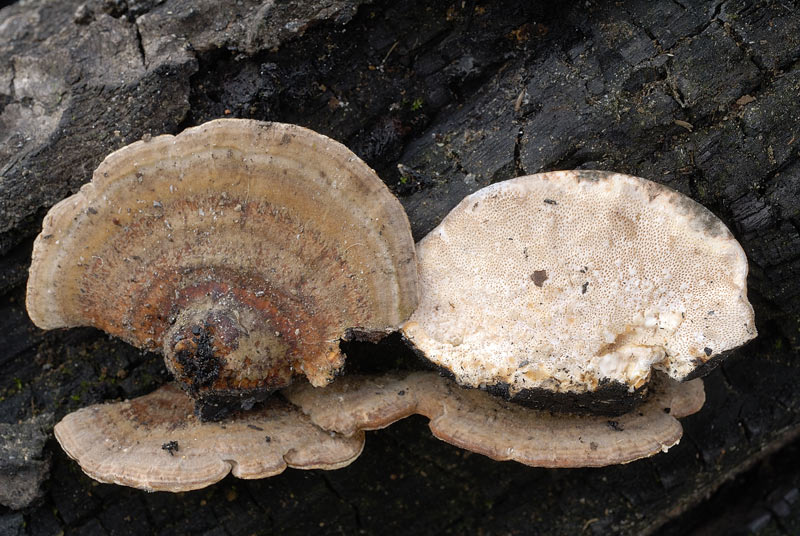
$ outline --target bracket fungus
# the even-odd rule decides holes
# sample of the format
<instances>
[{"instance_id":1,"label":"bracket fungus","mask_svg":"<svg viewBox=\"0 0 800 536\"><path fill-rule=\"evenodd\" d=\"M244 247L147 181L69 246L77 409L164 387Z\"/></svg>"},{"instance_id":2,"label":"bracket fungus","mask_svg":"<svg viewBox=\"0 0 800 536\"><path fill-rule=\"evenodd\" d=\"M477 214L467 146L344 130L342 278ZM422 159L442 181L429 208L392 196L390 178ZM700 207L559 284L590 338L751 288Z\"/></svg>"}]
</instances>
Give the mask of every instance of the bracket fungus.
<instances>
[{"instance_id":1,"label":"bracket fungus","mask_svg":"<svg viewBox=\"0 0 800 536\"><path fill-rule=\"evenodd\" d=\"M27 309L36 326L47 329L78 326L95 326L138 347L163 352L167 366L184 389L197 399L202 417L217 418L224 401L248 407L301 373L315 386L327 385L344 363L338 344L341 338L377 338L400 327L417 304L417 280L414 245L405 211L374 171L339 142L299 126L223 118L187 130L177 136L165 135L134 143L109 155L94 172L92 181L51 209L35 242L27 295Z\"/></svg>"},{"instance_id":2,"label":"bracket fungus","mask_svg":"<svg viewBox=\"0 0 800 536\"><path fill-rule=\"evenodd\" d=\"M326 395L320 398L320 391L306 383L294 385L286 392L287 399L304 411L316 425L346 436L357 436L364 430L379 429L414 413L429 417L431 432L441 440L499 461L512 460L531 466L555 468L601 466L626 463L662 452L679 442L683 430L677 419L699 411L705 400L702 379L681 383L660 375L654 382L648 400L638 408L614 419L595 415L561 415L520 406L478 390L464 389L433 372L416 372L375 377L346 376L325 389Z\"/></svg>"},{"instance_id":3,"label":"bracket fungus","mask_svg":"<svg viewBox=\"0 0 800 536\"><path fill-rule=\"evenodd\" d=\"M726 226L703 206L662 185L631 176L597 171L561 171L517 178L482 189L464 199L417 246L421 302L402 330L417 352L453 375L461 385L483 388L527 405L611 414L627 411L644 396L653 369L663 371L676 381L696 377L729 351L756 336L753 311L746 294L747 257Z\"/></svg>"},{"instance_id":4,"label":"bracket fungus","mask_svg":"<svg viewBox=\"0 0 800 536\"><path fill-rule=\"evenodd\" d=\"M221 422L203 422L194 415L191 400L178 388L169 383L148 395L129 401L89 406L68 415L55 426L55 436L69 456L78 461L85 473L100 482L121 484L151 491L184 491L202 488L221 480L231 471L235 477L250 479L263 478L279 474L289 467L304 469L337 469L347 465L357 458L363 449L364 435L357 433L346 437L320 429L294 406L274 396L261 407ZM325 389L319 389L316 394L325 398Z\"/></svg>"}]
</instances>

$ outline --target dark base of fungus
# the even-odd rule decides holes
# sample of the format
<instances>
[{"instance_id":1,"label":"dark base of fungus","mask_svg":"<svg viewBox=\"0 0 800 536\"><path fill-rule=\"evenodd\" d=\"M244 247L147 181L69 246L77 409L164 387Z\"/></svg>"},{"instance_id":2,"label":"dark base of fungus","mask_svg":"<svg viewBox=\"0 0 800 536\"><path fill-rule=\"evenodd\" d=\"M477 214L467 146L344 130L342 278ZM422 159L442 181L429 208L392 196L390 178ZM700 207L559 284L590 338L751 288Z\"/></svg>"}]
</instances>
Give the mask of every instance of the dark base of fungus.
<instances>
[{"instance_id":1,"label":"dark base of fungus","mask_svg":"<svg viewBox=\"0 0 800 536\"><path fill-rule=\"evenodd\" d=\"M357 328L346 328L344 335L340 340L340 343L357 342L363 342L376 344L390 335L390 332L379 330L369 330L355 327Z\"/></svg>"},{"instance_id":2,"label":"dark base of fungus","mask_svg":"<svg viewBox=\"0 0 800 536\"><path fill-rule=\"evenodd\" d=\"M176 379L181 383L187 385L193 395L201 390L210 386L218 379L220 371L224 366L224 360L217 356L214 350L212 342L212 336L207 327L204 329L198 326L191 340L192 344L186 349L175 351L175 358L179 365L182 372L181 377ZM177 345L184 341L178 340Z\"/></svg>"},{"instance_id":3,"label":"dark base of fungus","mask_svg":"<svg viewBox=\"0 0 800 536\"><path fill-rule=\"evenodd\" d=\"M512 397L509 392L509 383L482 386L481 389L513 403L539 410L584 415L618 416L629 412L643 402L648 394L648 384L631 392L626 384L605 380L596 391L583 393L560 393L541 388L524 389ZM455 376L450 370L432 362L407 338L403 336L403 340L408 346L430 369L438 371L441 375L450 379L457 383Z\"/></svg>"},{"instance_id":4,"label":"dark base of fungus","mask_svg":"<svg viewBox=\"0 0 800 536\"><path fill-rule=\"evenodd\" d=\"M247 411L267 399L274 393L276 389L262 388L253 388L245 392L227 391L207 391L198 396L195 400L194 414L202 421L219 421L238 411Z\"/></svg>"},{"instance_id":5,"label":"dark base of fungus","mask_svg":"<svg viewBox=\"0 0 800 536\"><path fill-rule=\"evenodd\" d=\"M648 393L648 384L631 392L625 384L613 381L607 381L601 383L596 391L580 393L566 392L555 392L542 388L524 389L513 396L509 395L509 384L503 383L481 387L492 395L498 396L510 401L533 409L581 415L619 416L631 411L644 401Z\"/></svg>"},{"instance_id":6,"label":"dark base of fungus","mask_svg":"<svg viewBox=\"0 0 800 536\"><path fill-rule=\"evenodd\" d=\"M730 355L740 348L736 348L721 352L704 362L698 359L698 363L695 369L685 377L679 381L688 381L697 378L704 377L712 371L726 359Z\"/></svg>"},{"instance_id":7,"label":"dark base of fungus","mask_svg":"<svg viewBox=\"0 0 800 536\"><path fill-rule=\"evenodd\" d=\"M232 390L214 390L207 387L217 379L219 367L214 366L220 359L213 355L213 351L201 353L200 349L211 348L211 344L203 344L202 333L196 340L198 350L194 355L188 356L175 355L185 370L189 369L195 374L191 378L191 383L184 381L178 381L195 401L195 414L203 421L219 421L238 411L247 411L265 400L284 385L273 388L265 387L248 389L240 391ZM387 338L387 333L383 331L370 331L352 327L346 331L340 342L340 347L347 356L347 345L360 343L374 345ZM344 373L344 368L333 371L336 378ZM370 360L374 361L374 356L370 355ZM207 371L211 374L201 374Z\"/></svg>"},{"instance_id":8,"label":"dark base of fungus","mask_svg":"<svg viewBox=\"0 0 800 536\"><path fill-rule=\"evenodd\" d=\"M405 341L400 332L394 332L375 342L354 337L350 338L342 338L339 348L346 357L343 373L348 375L353 374L360 374L364 375L384 373L397 370L414 370L420 368L420 356ZM424 367L429 368L430 362L422 361Z\"/></svg>"}]
</instances>

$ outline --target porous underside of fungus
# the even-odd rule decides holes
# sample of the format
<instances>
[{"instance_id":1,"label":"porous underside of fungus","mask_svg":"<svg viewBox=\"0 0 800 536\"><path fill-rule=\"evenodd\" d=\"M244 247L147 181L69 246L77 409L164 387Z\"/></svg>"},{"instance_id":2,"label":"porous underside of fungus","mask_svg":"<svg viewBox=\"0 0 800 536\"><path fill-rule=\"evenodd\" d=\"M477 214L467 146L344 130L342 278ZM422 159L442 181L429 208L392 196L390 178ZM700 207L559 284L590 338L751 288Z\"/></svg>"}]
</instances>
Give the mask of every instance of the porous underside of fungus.
<instances>
[{"instance_id":1,"label":"porous underside of fungus","mask_svg":"<svg viewBox=\"0 0 800 536\"><path fill-rule=\"evenodd\" d=\"M55 436L69 456L76 460L87 474L98 481L124 485L152 491L185 491L205 487L222 479L231 471L235 477L250 479L263 478L279 474L289 467L304 469L337 469L347 465L357 458L363 449L364 439L363 433L352 434L348 437L322 430L294 406L274 396L259 409L234 415L221 422L202 422L193 413L193 401L180 389L173 385L167 385L150 394L130 401L90 406L68 415L55 426Z\"/></svg>"},{"instance_id":2,"label":"porous underside of fungus","mask_svg":"<svg viewBox=\"0 0 800 536\"><path fill-rule=\"evenodd\" d=\"M412 314L417 302L417 279L414 246L407 217L399 203L373 171L343 145L300 126L244 120L215 120L175 136L165 135L134 143L108 156L78 193L54 206L45 218L43 230L35 242L27 296L28 314L42 329L94 325L139 347L163 352L168 366L189 393L211 404L226 397L240 398L245 405L289 383L293 374L304 374L315 385L325 385L343 365L339 339L355 336L377 337L395 329Z\"/></svg>"},{"instance_id":3,"label":"porous underside of fungus","mask_svg":"<svg viewBox=\"0 0 800 536\"><path fill-rule=\"evenodd\" d=\"M645 389L654 368L678 380L691 379L726 352L755 337L754 315L746 295L747 260L743 251L724 224L704 207L665 186L632 176L596 171L562 171L522 177L490 186L465 198L417 247L422 302L402 331L419 353L447 371L462 385L483 388L530 405L614 414L629 409Z\"/></svg>"},{"instance_id":4,"label":"porous underside of fungus","mask_svg":"<svg viewBox=\"0 0 800 536\"><path fill-rule=\"evenodd\" d=\"M430 429L437 438L459 447L500 461L511 460L535 467L588 467L626 463L664 451L678 443L682 435L682 427L677 419L699 411L705 400L702 379L681 383L660 375L652 383L648 398L639 408L611 420L603 416L558 414L523 407L478 390L463 388L433 372L416 372L408 374L392 374L381 377L347 376L325 388L325 397L320 397L320 389L304 384L293 385L286 393L288 400L300 407L319 427L346 435L358 435L362 431L382 428L411 414L419 414L430 418Z\"/></svg>"}]
</instances>

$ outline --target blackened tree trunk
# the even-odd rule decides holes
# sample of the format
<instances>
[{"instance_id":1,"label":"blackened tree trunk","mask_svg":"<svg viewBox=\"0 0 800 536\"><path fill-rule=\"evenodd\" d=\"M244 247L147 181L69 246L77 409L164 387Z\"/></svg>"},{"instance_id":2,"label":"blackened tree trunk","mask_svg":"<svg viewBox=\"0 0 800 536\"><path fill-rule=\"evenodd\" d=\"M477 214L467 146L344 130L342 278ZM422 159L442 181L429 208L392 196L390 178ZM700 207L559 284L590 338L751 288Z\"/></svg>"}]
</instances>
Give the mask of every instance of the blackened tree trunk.
<instances>
[{"instance_id":1,"label":"blackened tree trunk","mask_svg":"<svg viewBox=\"0 0 800 536\"><path fill-rule=\"evenodd\" d=\"M442 3L345 0L215 2L211 0L29 0L0 9L0 424L0 500L0 534L108 534L417 533L623 534L750 531L800 533L799 485L800 377L800 12L792 0L779 1L463 2ZM180 494L149 493L91 482L52 440L52 420L87 404L144 394L169 379L158 356L139 352L90 328L44 334L30 324L24 310L24 287L32 242L48 207L77 189L107 153L144 136L169 133L225 115L298 123L339 139L372 165L402 200L419 240L465 195L493 182L540 171L576 168L616 170L662 182L706 205L729 225L751 260L750 291L760 336L706 378L707 406L684 422L685 439L668 453L624 466L582 470L546 470L495 462L432 439L421 417L369 434L365 453L351 466L335 472L293 471L263 481L226 480L206 490ZM396 339L372 348L352 348L352 369L421 365L405 355Z\"/></svg>"}]
</instances>

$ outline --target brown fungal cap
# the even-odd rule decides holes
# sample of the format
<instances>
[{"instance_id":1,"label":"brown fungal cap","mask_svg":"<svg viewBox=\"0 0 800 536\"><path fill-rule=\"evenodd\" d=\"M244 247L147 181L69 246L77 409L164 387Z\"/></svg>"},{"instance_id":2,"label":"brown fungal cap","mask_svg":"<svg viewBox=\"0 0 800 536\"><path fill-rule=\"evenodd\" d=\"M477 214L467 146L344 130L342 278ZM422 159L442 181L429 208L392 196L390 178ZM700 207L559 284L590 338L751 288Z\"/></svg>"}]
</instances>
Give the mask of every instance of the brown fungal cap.
<instances>
[{"instance_id":1,"label":"brown fungal cap","mask_svg":"<svg viewBox=\"0 0 800 536\"><path fill-rule=\"evenodd\" d=\"M756 336L753 311L746 297L747 260L743 251L724 224L699 204L667 187L639 178L607 172L565 171L521 177L487 187L464 199L417 247L422 302L403 329L405 336L432 362L451 371L459 383L467 386L506 390L511 399L523 399L544 392L570 395L615 390L632 393L646 386L653 369L664 371L676 380L688 379L701 365Z\"/></svg>"},{"instance_id":2,"label":"brown fungal cap","mask_svg":"<svg viewBox=\"0 0 800 536\"><path fill-rule=\"evenodd\" d=\"M327 432L317 427L295 407L281 399L272 398L261 409L243 413L222 422L201 422L193 413L191 399L176 386L168 385L148 395L130 401L92 406L67 415L55 428L55 436L69 456L78 461L84 471L93 478L102 482L120 484L153 491L183 491L202 488L221 480L231 471L235 477L248 479L263 478L279 474L289 467L304 469L337 469L347 465L357 458L363 447L363 433L347 437Z\"/></svg>"},{"instance_id":3,"label":"brown fungal cap","mask_svg":"<svg viewBox=\"0 0 800 536\"><path fill-rule=\"evenodd\" d=\"M531 409L507 402L481 391L461 388L434 373L419 372L406 375L390 375L378 378L347 376L326 389L326 397L321 400L316 389L307 384L292 386L287 394L289 400L300 407L317 426L346 435L384 427L408 415L420 414L430 418L430 428L436 437L459 447L499 460L512 460L535 467L587 467L626 463L664 451L678 443L682 435L682 427L676 419L699 411L705 400L701 379L680 383L662 376L652 386L649 398L637 409L612 420L599 416L555 414Z\"/></svg>"},{"instance_id":4,"label":"brown fungal cap","mask_svg":"<svg viewBox=\"0 0 800 536\"><path fill-rule=\"evenodd\" d=\"M216 120L174 136L166 135L135 143L108 156L80 192L51 208L35 244L28 286L27 307L33 322L45 329L86 325L98 327L137 346L163 352L168 366L185 388L195 396L261 395L288 384L293 374L305 374L314 385L325 385L344 362L337 343L354 328L356 333L376 335L395 329L412 313L417 301L415 254L409 224L402 207L374 172L343 145L300 126L244 120Z\"/></svg>"}]
</instances>

